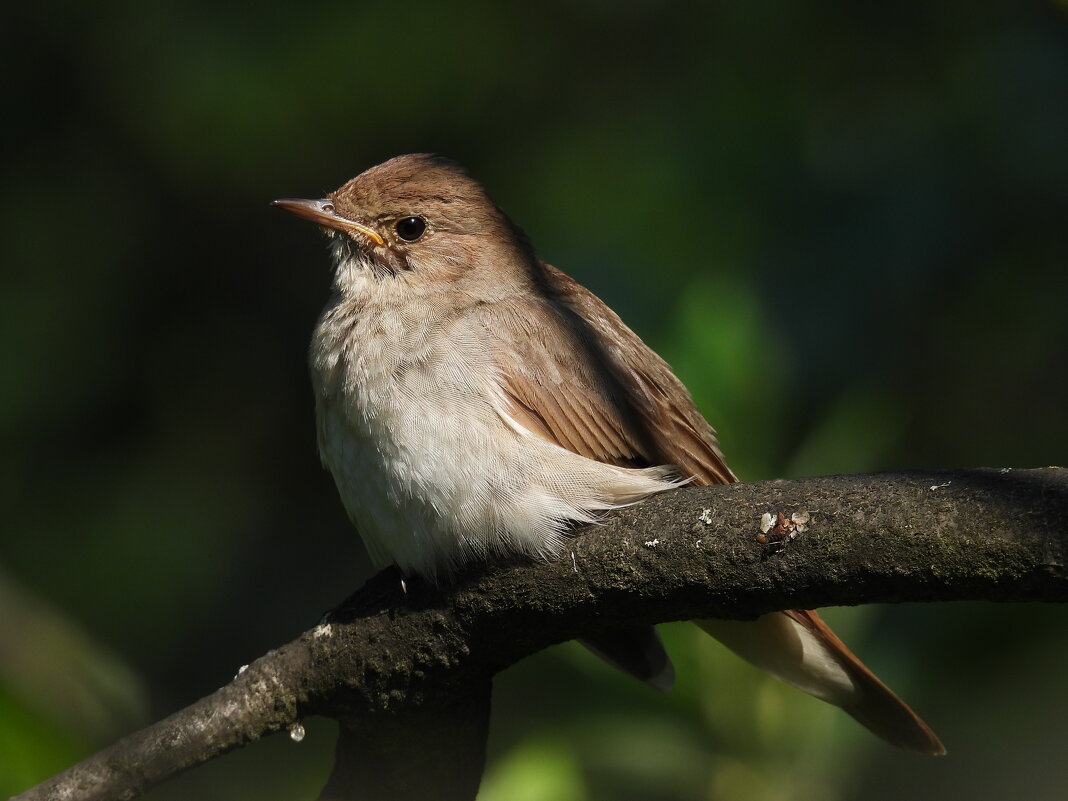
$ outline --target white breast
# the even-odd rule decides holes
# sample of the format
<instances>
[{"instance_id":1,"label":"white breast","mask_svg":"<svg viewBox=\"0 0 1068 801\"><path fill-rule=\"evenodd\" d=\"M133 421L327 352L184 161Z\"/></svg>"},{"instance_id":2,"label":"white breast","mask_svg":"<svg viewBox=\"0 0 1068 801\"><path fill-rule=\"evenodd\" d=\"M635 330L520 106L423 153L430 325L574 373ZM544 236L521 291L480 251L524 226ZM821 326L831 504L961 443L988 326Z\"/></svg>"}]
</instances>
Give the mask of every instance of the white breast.
<instances>
[{"instance_id":1,"label":"white breast","mask_svg":"<svg viewBox=\"0 0 1068 801\"><path fill-rule=\"evenodd\" d=\"M497 369L481 339L486 333L474 330L461 312L430 312L434 305L385 286L398 281L375 281L373 302L356 307L342 302L325 310L312 340L311 365L317 400L317 419L321 456L335 479L345 507L377 565L395 562L403 571L435 578L467 561L507 552L544 556L558 553L569 521L591 522L599 511L630 503L673 486L661 470L627 470L587 459L534 436L503 416L498 400Z\"/></svg>"}]
</instances>

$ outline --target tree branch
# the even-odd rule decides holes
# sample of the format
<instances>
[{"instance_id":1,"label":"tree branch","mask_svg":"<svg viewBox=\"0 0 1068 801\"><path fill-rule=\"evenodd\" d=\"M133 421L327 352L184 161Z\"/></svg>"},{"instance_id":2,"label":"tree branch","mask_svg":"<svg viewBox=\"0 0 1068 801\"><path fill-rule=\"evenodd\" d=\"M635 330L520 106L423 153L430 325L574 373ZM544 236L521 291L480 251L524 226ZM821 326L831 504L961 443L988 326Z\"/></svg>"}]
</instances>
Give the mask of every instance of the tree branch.
<instances>
[{"instance_id":1,"label":"tree branch","mask_svg":"<svg viewBox=\"0 0 1068 801\"><path fill-rule=\"evenodd\" d=\"M338 764L322 798L411 798L425 780L437 799L473 799L483 761L490 678L508 665L551 644L621 625L707 617L745 619L774 610L880 602L971 600L1068 601L1068 469L978 470L897 473L766 482L677 490L613 514L601 525L584 527L561 559L548 563L475 567L445 591L411 580L405 595L396 570L381 572L331 614L330 620L260 659L223 688L16 797L19 801L131 799L164 779L315 713L338 718L342 725ZM760 536L762 514L781 512L788 521L794 512L808 511L808 524L790 541Z\"/></svg>"}]
</instances>

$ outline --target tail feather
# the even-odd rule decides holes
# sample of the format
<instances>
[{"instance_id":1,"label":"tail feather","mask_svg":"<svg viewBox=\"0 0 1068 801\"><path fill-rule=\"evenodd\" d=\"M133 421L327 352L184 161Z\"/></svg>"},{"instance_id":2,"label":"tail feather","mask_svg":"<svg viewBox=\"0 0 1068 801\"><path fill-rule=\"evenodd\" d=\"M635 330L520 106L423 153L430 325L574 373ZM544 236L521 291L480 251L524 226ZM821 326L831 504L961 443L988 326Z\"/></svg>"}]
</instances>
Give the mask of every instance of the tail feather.
<instances>
[{"instance_id":1,"label":"tail feather","mask_svg":"<svg viewBox=\"0 0 1068 801\"><path fill-rule=\"evenodd\" d=\"M896 746L932 755L945 754L945 748L930 728L861 662L812 610L791 610L786 612L767 614L753 621L706 620L695 621L701 628L743 658L776 677L820 699L840 707L872 732Z\"/></svg>"}]
</instances>

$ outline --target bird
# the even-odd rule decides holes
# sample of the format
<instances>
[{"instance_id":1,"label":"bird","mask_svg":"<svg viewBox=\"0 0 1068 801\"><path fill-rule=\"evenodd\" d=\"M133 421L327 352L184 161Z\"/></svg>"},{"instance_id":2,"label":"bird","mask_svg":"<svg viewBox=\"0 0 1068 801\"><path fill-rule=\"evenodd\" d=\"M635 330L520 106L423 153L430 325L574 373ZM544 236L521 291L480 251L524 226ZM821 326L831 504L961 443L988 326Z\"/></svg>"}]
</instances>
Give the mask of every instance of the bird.
<instances>
[{"instance_id":1,"label":"bird","mask_svg":"<svg viewBox=\"0 0 1068 801\"><path fill-rule=\"evenodd\" d=\"M720 450L715 433L671 368L588 289L538 256L528 237L464 168L452 160L432 154L408 154L371 167L321 199L277 199L273 205L318 225L327 234L333 268L331 294L316 324L309 353L320 458L333 477L345 508L376 566L396 565L406 575L443 583L464 566L500 557L555 558L576 524L595 522L607 512L680 486L726 484L737 481ZM704 620L694 622L737 654L779 679L840 708L878 736L899 747L932 755L946 752L935 733L846 647L813 610L786 610L748 621ZM653 627L635 625L625 631L586 640L588 647L652 686L667 689L675 672Z\"/></svg>"}]
</instances>

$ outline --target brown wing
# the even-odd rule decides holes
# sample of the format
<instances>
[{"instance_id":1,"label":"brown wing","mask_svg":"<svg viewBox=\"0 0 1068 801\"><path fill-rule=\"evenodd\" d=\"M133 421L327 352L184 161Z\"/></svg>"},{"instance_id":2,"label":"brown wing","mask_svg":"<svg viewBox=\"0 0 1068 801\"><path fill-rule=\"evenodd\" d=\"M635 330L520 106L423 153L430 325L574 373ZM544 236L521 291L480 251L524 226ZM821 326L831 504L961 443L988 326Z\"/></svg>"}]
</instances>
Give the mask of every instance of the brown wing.
<instances>
[{"instance_id":1,"label":"brown wing","mask_svg":"<svg viewBox=\"0 0 1068 801\"><path fill-rule=\"evenodd\" d=\"M713 430L696 409L688 392L663 360L650 350L607 306L586 289L548 264L536 279L544 291L538 299L495 304L494 313L511 319L494 319L488 341L502 343L498 361L510 417L526 429L582 456L625 467L672 465L697 484L723 484L737 481L719 450ZM895 745L935 755L945 750L930 728L846 647L812 610L791 610L767 615L754 622L696 621L704 628L749 661L794 685L843 708L867 728ZM801 630L809 632L822 652L851 677L852 690L820 685L825 669L818 654L812 656L797 647Z\"/></svg>"},{"instance_id":2,"label":"brown wing","mask_svg":"<svg viewBox=\"0 0 1068 801\"><path fill-rule=\"evenodd\" d=\"M509 315L511 320L495 320L494 339L503 345L501 364L503 389L510 404L508 412L520 425L552 442L588 458L625 467L676 466L681 477L693 479L697 484L721 484L736 481L719 451L714 432L695 407L689 393L663 360L644 344L604 303L572 279L549 265L544 265L545 293L535 301L498 305L494 313ZM510 333L515 337L500 341Z\"/></svg>"}]
</instances>

